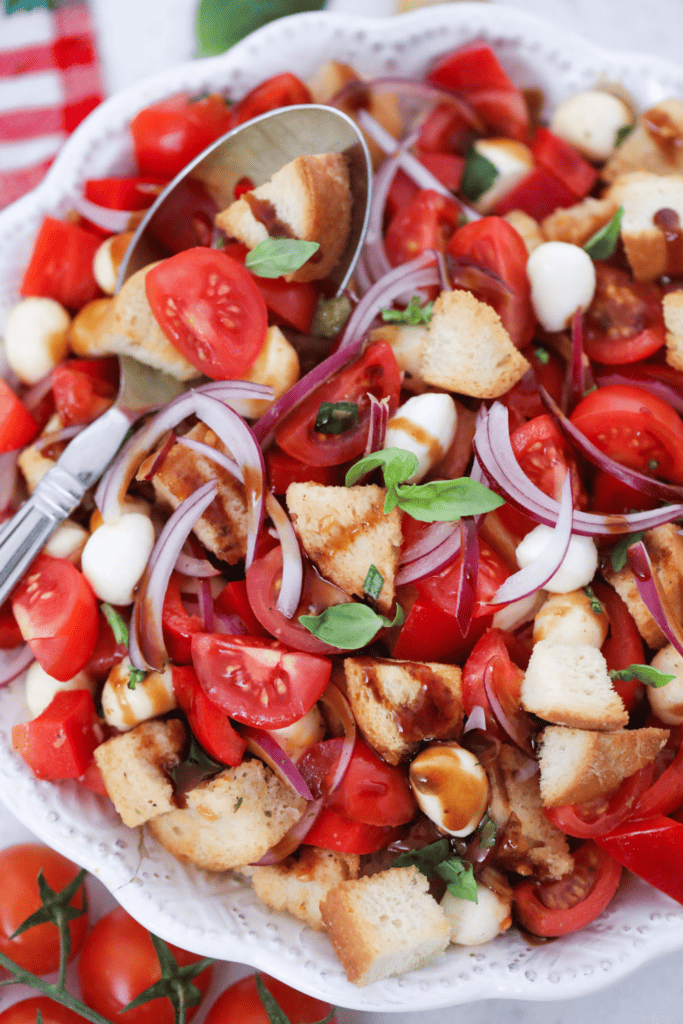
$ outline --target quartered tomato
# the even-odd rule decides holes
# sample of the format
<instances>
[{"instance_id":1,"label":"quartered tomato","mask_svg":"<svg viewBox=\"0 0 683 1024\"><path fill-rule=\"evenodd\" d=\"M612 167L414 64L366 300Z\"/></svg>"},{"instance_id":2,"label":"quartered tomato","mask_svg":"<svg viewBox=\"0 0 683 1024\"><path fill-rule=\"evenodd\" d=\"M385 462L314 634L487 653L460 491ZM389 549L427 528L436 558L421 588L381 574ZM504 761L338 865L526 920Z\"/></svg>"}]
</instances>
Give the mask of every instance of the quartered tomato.
<instances>
[{"instance_id":1,"label":"quartered tomato","mask_svg":"<svg viewBox=\"0 0 683 1024\"><path fill-rule=\"evenodd\" d=\"M649 357L661 348L665 341L665 329L662 304L662 290L654 283L633 281L627 272L597 262L596 267L597 284L594 298L584 318L583 331L583 349L591 359L604 364L629 364Z\"/></svg>"},{"instance_id":2,"label":"quartered tomato","mask_svg":"<svg viewBox=\"0 0 683 1024\"><path fill-rule=\"evenodd\" d=\"M245 268L222 252L202 247L196 247L182 252L156 265L146 276L146 292L155 317L172 344L202 373L214 379L237 379L251 367L262 349L267 330L267 312L265 302L251 275Z\"/></svg>"},{"instance_id":3,"label":"quartered tomato","mask_svg":"<svg viewBox=\"0 0 683 1024\"><path fill-rule=\"evenodd\" d=\"M513 210L521 210L540 221L554 212L557 208L566 208L576 203L576 193L547 168L536 165L496 203L494 210L496 214L503 216Z\"/></svg>"},{"instance_id":4,"label":"quartered tomato","mask_svg":"<svg viewBox=\"0 0 683 1024\"><path fill-rule=\"evenodd\" d=\"M597 839L597 844L620 864L678 902L683 904L683 875L680 868L683 857L683 824L660 815L643 819L627 821L608 834Z\"/></svg>"},{"instance_id":5,"label":"quartered tomato","mask_svg":"<svg viewBox=\"0 0 683 1024\"><path fill-rule=\"evenodd\" d=\"M462 676L463 711L466 716L470 715L476 706L482 707L486 715L486 731L503 742L509 742L509 738L496 719L485 689L485 673L489 664L493 664L496 672L496 692L501 702L511 709L519 708L523 673L522 668L526 667L528 657L511 633L498 629L490 629L478 641L464 665Z\"/></svg>"},{"instance_id":6,"label":"quartered tomato","mask_svg":"<svg viewBox=\"0 0 683 1024\"><path fill-rule=\"evenodd\" d=\"M276 446L272 446L265 454L266 469L269 489L276 495L284 495L291 482L315 482L328 486L339 483L339 472L336 466L311 466L289 455Z\"/></svg>"},{"instance_id":7,"label":"quartered tomato","mask_svg":"<svg viewBox=\"0 0 683 1024\"><path fill-rule=\"evenodd\" d=\"M89 690L59 690L48 706L35 718L12 727L12 746L29 766L37 778L53 780L78 779L85 773L92 761L94 749L103 741L92 696Z\"/></svg>"},{"instance_id":8,"label":"quartered tomato","mask_svg":"<svg viewBox=\"0 0 683 1024\"><path fill-rule=\"evenodd\" d=\"M230 129L269 111L281 107L307 103L311 102L311 97L308 89L300 79L290 72L284 72L262 82L253 89L232 108L230 119Z\"/></svg>"},{"instance_id":9,"label":"quartered tomato","mask_svg":"<svg viewBox=\"0 0 683 1024\"><path fill-rule=\"evenodd\" d=\"M170 657L176 664L185 665L190 665L192 660L191 653L191 641L192 635L203 631L203 622L199 615L190 614L183 604L177 578L172 575L167 588L163 606L162 619L163 637Z\"/></svg>"},{"instance_id":10,"label":"quartered tomato","mask_svg":"<svg viewBox=\"0 0 683 1024\"><path fill-rule=\"evenodd\" d=\"M251 975L234 983L220 995L211 1008L205 1020L205 1024L269 1024L271 1019L265 1010L256 986L255 976ZM264 985L280 1007L290 1024L316 1024L328 1016L332 1009L331 1005L292 989L282 982L261 973L259 976ZM333 1017L330 1024L335 1024L337 1018Z\"/></svg>"},{"instance_id":11,"label":"quartered tomato","mask_svg":"<svg viewBox=\"0 0 683 1024\"><path fill-rule=\"evenodd\" d=\"M194 669L190 666L172 666L173 687L179 707L185 712L192 733L199 743L211 757L224 764L235 766L240 764L248 742L234 729L227 715L212 701L205 695Z\"/></svg>"},{"instance_id":12,"label":"quartered tomato","mask_svg":"<svg viewBox=\"0 0 683 1024\"><path fill-rule=\"evenodd\" d=\"M101 293L93 274L93 258L102 241L100 236L77 225L49 217L45 217L35 241L31 259L22 279L20 290L22 296L34 296L52 298L70 310L79 310Z\"/></svg>"},{"instance_id":13,"label":"quartered tomato","mask_svg":"<svg viewBox=\"0 0 683 1024\"><path fill-rule=\"evenodd\" d=\"M188 162L210 144L228 131L231 125L232 111L223 95L215 94L194 97L186 93L179 93L142 110L133 119L130 126L133 137L136 158L140 170L143 174L158 175L171 179L183 169Z\"/></svg>"},{"instance_id":14,"label":"quartered tomato","mask_svg":"<svg viewBox=\"0 0 683 1024\"><path fill-rule=\"evenodd\" d=\"M632 664L642 664L646 662L644 645L636 624L627 606L618 593L609 585L600 581L594 581L593 588L595 595L604 607L610 622L609 634L600 649L609 670L624 670ZM643 695L643 684L634 679L629 681L614 680L612 685L623 701L627 711L631 712Z\"/></svg>"},{"instance_id":15,"label":"quartered tomato","mask_svg":"<svg viewBox=\"0 0 683 1024\"><path fill-rule=\"evenodd\" d=\"M328 850L333 850L344 853L365 854L376 852L385 848L401 836L403 829L400 827L372 825L352 820L324 806L305 838L305 844Z\"/></svg>"},{"instance_id":16,"label":"quartered tomato","mask_svg":"<svg viewBox=\"0 0 683 1024\"><path fill-rule=\"evenodd\" d=\"M169 179L149 176L145 177L111 177L100 179L91 179L86 181L84 187L84 194L86 199L96 204L106 208L124 211L137 211L147 209L156 199Z\"/></svg>"},{"instance_id":17,"label":"quartered tomato","mask_svg":"<svg viewBox=\"0 0 683 1024\"><path fill-rule=\"evenodd\" d=\"M385 234L385 246L388 259L392 266L397 266L416 258L428 248L444 253L449 240L461 223L462 213L458 203L433 190L423 189L406 205L402 206L392 218Z\"/></svg>"},{"instance_id":18,"label":"quartered tomato","mask_svg":"<svg viewBox=\"0 0 683 1024\"><path fill-rule=\"evenodd\" d=\"M392 349L383 341L368 346L363 355L337 374L329 381L317 387L284 421L276 432L277 445L295 459L313 466L333 466L358 458L364 451L370 424L370 393L379 399L389 397L389 416L393 415L398 405L401 383L401 375ZM340 434L325 434L314 430L321 402L335 403L341 401L355 403L358 408L358 424Z\"/></svg>"},{"instance_id":19,"label":"quartered tomato","mask_svg":"<svg viewBox=\"0 0 683 1024\"><path fill-rule=\"evenodd\" d=\"M682 729L669 727L652 716L646 722L646 726L669 728L670 734L666 745L655 760L653 780L647 789L637 800L632 817L643 818L659 815L669 815L683 807L683 743L681 743ZM673 754L673 760L669 760Z\"/></svg>"},{"instance_id":20,"label":"quartered tomato","mask_svg":"<svg viewBox=\"0 0 683 1024\"><path fill-rule=\"evenodd\" d=\"M683 422L676 412L662 399L634 386L626 385L608 385L591 392L577 404L569 419L599 449L615 461L648 475L653 475L675 483L683 483Z\"/></svg>"},{"instance_id":21,"label":"quartered tomato","mask_svg":"<svg viewBox=\"0 0 683 1024\"><path fill-rule=\"evenodd\" d=\"M300 651L289 650L281 643L260 638L217 634L195 634L192 639L192 656L194 666L206 696L232 718L249 725L269 729L276 729L292 724L309 711L325 690L330 677L331 663L328 658Z\"/></svg>"},{"instance_id":22,"label":"quartered tomato","mask_svg":"<svg viewBox=\"0 0 683 1024\"><path fill-rule=\"evenodd\" d=\"M479 538L479 568L475 596L474 619L492 614L492 610L488 604L498 589L510 574L510 569L505 561L483 541ZM455 616L457 608L457 601L463 562L462 555L458 555L454 561L439 573L421 580L416 584L418 591L448 614Z\"/></svg>"},{"instance_id":23,"label":"quartered tomato","mask_svg":"<svg viewBox=\"0 0 683 1024\"><path fill-rule=\"evenodd\" d=\"M570 446L552 418L546 414L542 414L522 425L511 434L510 441L516 458L527 477L544 493L558 501L561 497L562 485L568 469L572 475L572 484L575 508L581 509L585 507L587 499Z\"/></svg>"},{"instance_id":24,"label":"quartered tomato","mask_svg":"<svg viewBox=\"0 0 683 1024\"><path fill-rule=\"evenodd\" d=\"M604 911L615 894L621 877L621 865L592 840L587 840L574 855L574 871L567 878L552 882L537 883L526 881L517 885L514 890L515 917L523 928L535 935L546 937L556 937L572 933L586 926ZM599 843L603 845L604 840L600 838Z\"/></svg>"},{"instance_id":25,"label":"quartered tomato","mask_svg":"<svg viewBox=\"0 0 683 1024\"><path fill-rule=\"evenodd\" d=\"M117 358L103 358L94 360L74 359L60 364L52 370L52 387L56 408L63 426L86 424L103 414L111 405L118 391L119 370Z\"/></svg>"},{"instance_id":26,"label":"quartered tomato","mask_svg":"<svg viewBox=\"0 0 683 1024\"><path fill-rule=\"evenodd\" d=\"M572 145L543 126L538 126L531 148L536 163L556 176L575 196L577 200L586 196L592 189L598 177L598 171L586 161Z\"/></svg>"},{"instance_id":27,"label":"quartered tomato","mask_svg":"<svg viewBox=\"0 0 683 1024\"><path fill-rule=\"evenodd\" d=\"M0 380L0 454L16 450L30 443L35 437L39 430L39 426L32 414L24 405L11 388L4 380Z\"/></svg>"},{"instance_id":28,"label":"quartered tomato","mask_svg":"<svg viewBox=\"0 0 683 1024\"><path fill-rule=\"evenodd\" d=\"M545 815L550 822L566 834L574 837L588 839L604 835L634 815L639 799L647 790L652 774L652 766L648 765L624 780L615 792L586 803L561 806L543 809Z\"/></svg>"}]
</instances>

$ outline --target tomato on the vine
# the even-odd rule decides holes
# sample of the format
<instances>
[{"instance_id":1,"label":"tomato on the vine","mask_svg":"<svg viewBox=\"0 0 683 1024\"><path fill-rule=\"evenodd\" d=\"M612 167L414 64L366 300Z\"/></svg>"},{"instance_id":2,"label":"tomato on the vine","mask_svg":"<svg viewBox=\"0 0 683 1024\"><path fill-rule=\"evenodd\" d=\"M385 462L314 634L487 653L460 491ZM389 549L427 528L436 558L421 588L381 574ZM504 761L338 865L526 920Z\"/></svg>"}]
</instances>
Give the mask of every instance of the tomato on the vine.
<instances>
[{"instance_id":1,"label":"tomato on the vine","mask_svg":"<svg viewBox=\"0 0 683 1024\"><path fill-rule=\"evenodd\" d=\"M0 1024L36 1024L39 1011L44 1024L82 1024L84 1017L57 1002L45 996L34 996L16 1003L0 1013Z\"/></svg>"},{"instance_id":2,"label":"tomato on the vine","mask_svg":"<svg viewBox=\"0 0 683 1024\"><path fill-rule=\"evenodd\" d=\"M209 1011L204 1024L270 1024L270 1019L263 1005L256 986L255 976L251 975L234 983L220 995ZM332 1009L331 1005L295 990L280 981L264 974L258 976L292 1024L315 1024L326 1017ZM335 1024L336 1018L332 1017L331 1024Z\"/></svg>"}]
</instances>

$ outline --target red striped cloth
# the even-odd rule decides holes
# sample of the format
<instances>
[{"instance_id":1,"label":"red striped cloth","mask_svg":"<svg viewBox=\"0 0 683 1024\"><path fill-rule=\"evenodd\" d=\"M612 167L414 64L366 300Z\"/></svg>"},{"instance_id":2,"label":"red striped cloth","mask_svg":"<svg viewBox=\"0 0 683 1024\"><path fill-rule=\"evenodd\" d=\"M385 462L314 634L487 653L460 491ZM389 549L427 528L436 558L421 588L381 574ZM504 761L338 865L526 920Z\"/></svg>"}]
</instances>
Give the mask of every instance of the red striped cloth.
<instances>
[{"instance_id":1,"label":"red striped cloth","mask_svg":"<svg viewBox=\"0 0 683 1024\"><path fill-rule=\"evenodd\" d=\"M7 15L0 4L0 208L15 200L39 183L66 137L101 100L103 92L98 59L88 7L85 3L71 3L52 11L41 9Z\"/></svg>"}]
</instances>

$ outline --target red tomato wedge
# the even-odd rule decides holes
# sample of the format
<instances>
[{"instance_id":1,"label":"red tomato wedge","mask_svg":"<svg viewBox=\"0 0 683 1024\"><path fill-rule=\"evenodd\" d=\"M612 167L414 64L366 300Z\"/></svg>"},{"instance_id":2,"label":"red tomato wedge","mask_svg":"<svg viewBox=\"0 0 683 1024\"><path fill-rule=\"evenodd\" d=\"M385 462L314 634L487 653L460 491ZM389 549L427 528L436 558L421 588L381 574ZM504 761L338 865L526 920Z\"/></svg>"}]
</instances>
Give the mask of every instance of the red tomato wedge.
<instances>
[{"instance_id":1,"label":"red tomato wedge","mask_svg":"<svg viewBox=\"0 0 683 1024\"><path fill-rule=\"evenodd\" d=\"M583 347L589 358L608 365L629 364L650 357L665 344L665 329L662 304L662 290L654 283L633 281L627 272L597 262L596 267L596 292L584 319L583 332Z\"/></svg>"},{"instance_id":2,"label":"red tomato wedge","mask_svg":"<svg viewBox=\"0 0 683 1024\"><path fill-rule=\"evenodd\" d=\"M55 780L78 778L83 775L91 762L94 749L103 741L92 696L88 690L59 691L49 705L38 717L12 727L12 746L28 765L37 778Z\"/></svg>"},{"instance_id":3,"label":"red tomato wedge","mask_svg":"<svg viewBox=\"0 0 683 1024\"><path fill-rule=\"evenodd\" d=\"M553 173L579 199L585 197L592 189L598 177L598 171L581 156L573 146L543 126L538 126L531 148L536 163Z\"/></svg>"},{"instance_id":4,"label":"red tomato wedge","mask_svg":"<svg viewBox=\"0 0 683 1024\"><path fill-rule=\"evenodd\" d=\"M604 606L610 622L609 633L601 648L601 652L606 662L608 670L624 670L632 664L642 664L646 662L645 649L634 619L620 595L608 584L594 580L593 587L595 595ZM643 695L643 684L634 679L627 681L614 679L612 685L623 701L627 711L631 712Z\"/></svg>"},{"instance_id":5,"label":"red tomato wedge","mask_svg":"<svg viewBox=\"0 0 683 1024\"><path fill-rule=\"evenodd\" d=\"M511 573L506 562L480 538L479 543L479 569L475 594L474 618L493 614L488 604L498 589ZM458 555L454 561L439 573L421 580L416 584L418 591L452 617L456 615L457 601L463 562L462 555Z\"/></svg>"},{"instance_id":6,"label":"red tomato wedge","mask_svg":"<svg viewBox=\"0 0 683 1024\"><path fill-rule=\"evenodd\" d=\"M683 824L660 815L644 819L628 821L608 834L597 839L597 844L620 864L678 902L683 904L683 874L680 869L683 858Z\"/></svg>"},{"instance_id":7,"label":"red tomato wedge","mask_svg":"<svg viewBox=\"0 0 683 1024\"><path fill-rule=\"evenodd\" d=\"M328 684L332 664L327 658L299 651L291 651L278 642L253 637L231 636L220 634L195 634L192 638L192 653L193 663L203 689L208 698L232 718L249 725L267 729L281 728L297 721L317 702Z\"/></svg>"},{"instance_id":8,"label":"red tomato wedge","mask_svg":"<svg viewBox=\"0 0 683 1024\"><path fill-rule=\"evenodd\" d=\"M411 261L429 248L443 253L453 233L461 224L461 210L458 203L432 190L420 190L413 200L399 209L391 219L385 235L385 244L388 260L393 267Z\"/></svg>"},{"instance_id":9,"label":"red tomato wedge","mask_svg":"<svg viewBox=\"0 0 683 1024\"><path fill-rule=\"evenodd\" d=\"M251 367L262 349L267 329L267 312L264 300L250 273L237 262L222 252L197 246L179 253L156 265L146 276L146 292L155 317L172 344L202 373L214 379L237 379Z\"/></svg>"},{"instance_id":10,"label":"red tomato wedge","mask_svg":"<svg viewBox=\"0 0 683 1024\"><path fill-rule=\"evenodd\" d=\"M55 367L52 378L52 387L56 408L63 426L90 423L109 408L117 394L119 374L118 360L114 358L103 358L94 360L72 359Z\"/></svg>"},{"instance_id":11,"label":"red tomato wedge","mask_svg":"<svg viewBox=\"0 0 683 1024\"><path fill-rule=\"evenodd\" d=\"M93 274L93 258L102 241L100 236L77 225L45 217L35 242L32 255L21 282L20 292L23 297L34 296L52 298L70 310L78 310L101 293Z\"/></svg>"},{"instance_id":12,"label":"red tomato wedge","mask_svg":"<svg viewBox=\"0 0 683 1024\"><path fill-rule=\"evenodd\" d=\"M300 79L290 72L284 72L268 79L255 87L232 108L230 120L230 129L264 113L281 107L307 103L311 102L311 97L308 89Z\"/></svg>"},{"instance_id":13,"label":"red tomato wedge","mask_svg":"<svg viewBox=\"0 0 683 1024\"><path fill-rule=\"evenodd\" d=\"M17 450L28 444L34 439L40 428L33 416L6 382L0 379L0 453Z\"/></svg>"},{"instance_id":14,"label":"red tomato wedge","mask_svg":"<svg viewBox=\"0 0 683 1024\"><path fill-rule=\"evenodd\" d=\"M517 428L511 435L510 441L517 461L527 477L543 492L558 501L560 500L563 482L568 469L572 475L572 483L575 508L584 508L587 502L587 497L580 478L577 465L570 446L552 418L545 413L534 418Z\"/></svg>"},{"instance_id":15,"label":"red tomato wedge","mask_svg":"<svg viewBox=\"0 0 683 1024\"><path fill-rule=\"evenodd\" d=\"M84 193L86 199L96 204L106 208L124 211L137 211L147 209L155 200L168 182L168 178L148 177L111 177L100 179L91 179L85 182Z\"/></svg>"},{"instance_id":16,"label":"red tomato wedge","mask_svg":"<svg viewBox=\"0 0 683 1024\"><path fill-rule=\"evenodd\" d=\"M227 715L212 701L206 695L193 668L189 666L173 666L173 688L179 705L186 715L191 731L199 743L210 756L224 764L235 766L240 764L248 742L233 728Z\"/></svg>"},{"instance_id":17,"label":"red tomato wedge","mask_svg":"<svg viewBox=\"0 0 683 1024\"><path fill-rule=\"evenodd\" d=\"M396 840L403 833L401 827L379 826L354 821L328 808L323 808L305 838L305 844L321 848L346 853L364 854L376 852L386 847Z\"/></svg>"},{"instance_id":18,"label":"red tomato wedge","mask_svg":"<svg viewBox=\"0 0 683 1024\"><path fill-rule=\"evenodd\" d=\"M187 163L210 144L228 131L231 126L232 109L222 95L215 94L193 97L186 93L180 93L143 109L133 119L130 126L133 137L136 158L142 174L162 177L170 180L184 168Z\"/></svg>"},{"instance_id":19,"label":"red tomato wedge","mask_svg":"<svg viewBox=\"0 0 683 1024\"><path fill-rule=\"evenodd\" d=\"M24 639L28 642L36 659L50 676L64 681L73 677L87 664L95 648L98 632L98 611L96 599L85 577L68 561L41 554L12 595L12 609Z\"/></svg>"},{"instance_id":20,"label":"red tomato wedge","mask_svg":"<svg viewBox=\"0 0 683 1024\"><path fill-rule=\"evenodd\" d=\"M537 165L495 204L495 213L502 216L512 210L519 209L540 221L559 208L565 208L576 204L576 194L559 178L545 167Z\"/></svg>"},{"instance_id":21,"label":"red tomato wedge","mask_svg":"<svg viewBox=\"0 0 683 1024\"><path fill-rule=\"evenodd\" d=\"M589 803L568 805L542 809L548 820L567 835L580 838L594 838L604 835L633 815L639 799L646 791L652 775L652 765L642 769L624 780L615 792L599 798Z\"/></svg>"}]
</instances>

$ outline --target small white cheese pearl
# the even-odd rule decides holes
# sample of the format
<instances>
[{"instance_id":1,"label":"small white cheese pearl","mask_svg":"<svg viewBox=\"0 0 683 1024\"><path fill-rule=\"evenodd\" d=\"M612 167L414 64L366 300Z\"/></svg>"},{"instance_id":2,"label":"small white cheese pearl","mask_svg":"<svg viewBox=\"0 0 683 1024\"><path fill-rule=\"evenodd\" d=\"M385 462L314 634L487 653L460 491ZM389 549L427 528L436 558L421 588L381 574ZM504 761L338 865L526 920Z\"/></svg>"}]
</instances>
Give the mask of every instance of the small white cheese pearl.
<instances>
[{"instance_id":1,"label":"small white cheese pearl","mask_svg":"<svg viewBox=\"0 0 683 1024\"><path fill-rule=\"evenodd\" d=\"M598 555L596 545L592 538L576 535L572 535L567 552L559 568L548 582L544 584L544 589L553 593L567 593L589 585L596 573L598 564ZM526 535L516 549L516 560L521 569L538 557L552 537L553 530L550 526L539 525Z\"/></svg>"},{"instance_id":2,"label":"small white cheese pearl","mask_svg":"<svg viewBox=\"0 0 683 1024\"><path fill-rule=\"evenodd\" d=\"M657 652L651 662L652 667L663 673L674 675L675 678L662 687L647 687L647 694L653 713L663 722L668 725L683 725L683 658L672 645L668 644Z\"/></svg>"},{"instance_id":3,"label":"small white cheese pearl","mask_svg":"<svg viewBox=\"0 0 683 1024\"><path fill-rule=\"evenodd\" d=\"M527 263L527 274L531 287L531 298L536 316L544 329L550 332L560 331L570 324L572 318L577 309L586 310L592 301L596 285L595 267L589 255L578 246L566 242L552 241L538 246L531 254Z\"/></svg>"},{"instance_id":4,"label":"small white cheese pearl","mask_svg":"<svg viewBox=\"0 0 683 1024\"><path fill-rule=\"evenodd\" d=\"M534 643L544 640L561 645L584 644L600 649L606 638L609 625L609 619L604 609L599 613L593 610L591 600L583 590L551 594L535 616L533 635Z\"/></svg>"},{"instance_id":5,"label":"small white cheese pearl","mask_svg":"<svg viewBox=\"0 0 683 1024\"><path fill-rule=\"evenodd\" d=\"M172 681L172 672L170 667L163 672L150 672L132 689L128 687L131 669L129 659L125 659L113 668L103 688L101 700L104 717L108 724L121 731L130 730L140 723L170 711L177 706Z\"/></svg>"},{"instance_id":6,"label":"small white cheese pearl","mask_svg":"<svg viewBox=\"0 0 683 1024\"><path fill-rule=\"evenodd\" d=\"M113 236L105 240L96 251L93 262L93 274L102 291L109 295L114 295L118 273L122 263L124 255L133 236L133 232L125 232Z\"/></svg>"},{"instance_id":7,"label":"small white cheese pearl","mask_svg":"<svg viewBox=\"0 0 683 1024\"><path fill-rule=\"evenodd\" d=\"M477 903L457 897L447 891L440 904L450 924L450 942L468 946L480 945L488 942L508 929L512 925L511 908L511 899L506 899L480 883L477 883Z\"/></svg>"},{"instance_id":8,"label":"small white cheese pearl","mask_svg":"<svg viewBox=\"0 0 683 1024\"><path fill-rule=\"evenodd\" d=\"M47 708L56 694L61 691L84 690L94 691L94 682L85 672L81 672L72 678L64 681L58 680L46 673L38 662L33 662L27 671L25 697L31 718L35 718Z\"/></svg>"},{"instance_id":9,"label":"small white cheese pearl","mask_svg":"<svg viewBox=\"0 0 683 1024\"><path fill-rule=\"evenodd\" d=\"M242 375L241 380L273 387L274 396L273 400L255 399L231 399L226 403L240 415L248 419L258 418L280 397L294 385L299 378L300 366L297 352L277 326L273 326L268 329L263 347L256 361L246 373Z\"/></svg>"},{"instance_id":10,"label":"small white cheese pearl","mask_svg":"<svg viewBox=\"0 0 683 1024\"><path fill-rule=\"evenodd\" d=\"M326 728L320 711L315 704L303 717L289 726L267 731L284 750L287 755L292 761L297 762L310 747L325 738Z\"/></svg>"},{"instance_id":11,"label":"small white cheese pearl","mask_svg":"<svg viewBox=\"0 0 683 1024\"><path fill-rule=\"evenodd\" d=\"M407 450L415 454L418 460L418 467L406 482L415 483L422 479L431 468L443 459L454 439L457 425L457 414L454 402L450 394L429 392L409 398L388 422L384 448L396 447Z\"/></svg>"},{"instance_id":12,"label":"small white cheese pearl","mask_svg":"<svg viewBox=\"0 0 683 1024\"><path fill-rule=\"evenodd\" d=\"M102 524L89 538L82 553L81 568L96 594L101 600L116 605L129 605L134 599L134 590L144 571L155 542L154 528L148 516L138 513L123 514L116 522Z\"/></svg>"},{"instance_id":13,"label":"small white cheese pearl","mask_svg":"<svg viewBox=\"0 0 683 1024\"><path fill-rule=\"evenodd\" d=\"M497 175L491 186L483 193L473 205L480 213L489 213L498 201L506 195L533 168L534 158L529 148L521 142L506 138L478 139L474 144L474 150L487 159L496 167Z\"/></svg>"},{"instance_id":14,"label":"small white cheese pearl","mask_svg":"<svg viewBox=\"0 0 683 1024\"><path fill-rule=\"evenodd\" d=\"M23 300L13 307L7 318L5 333L5 354L11 368L24 384L34 384L64 359L68 351L67 333L71 322L70 316L61 304L52 299L39 297L31 297Z\"/></svg>"},{"instance_id":15,"label":"small white cheese pearl","mask_svg":"<svg viewBox=\"0 0 683 1024\"><path fill-rule=\"evenodd\" d=\"M587 159L597 162L605 161L610 157L615 149L619 130L633 123L633 115L627 104L618 97L608 92L597 90L588 90L578 93L562 102L556 107L551 119L550 128L557 135L576 147Z\"/></svg>"},{"instance_id":16,"label":"small white cheese pearl","mask_svg":"<svg viewBox=\"0 0 683 1024\"><path fill-rule=\"evenodd\" d=\"M476 829L486 812L490 795L490 787L486 772L474 754L455 743L439 743L427 747L416 756L409 768L409 780L419 807L442 831L454 836L467 836Z\"/></svg>"},{"instance_id":17,"label":"small white cheese pearl","mask_svg":"<svg viewBox=\"0 0 683 1024\"><path fill-rule=\"evenodd\" d=\"M84 547L90 535L84 527L72 520L67 519L55 530L45 545L44 551L53 557L67 559L75 564L79 560Z\"/></svg>"}]
</instances>

